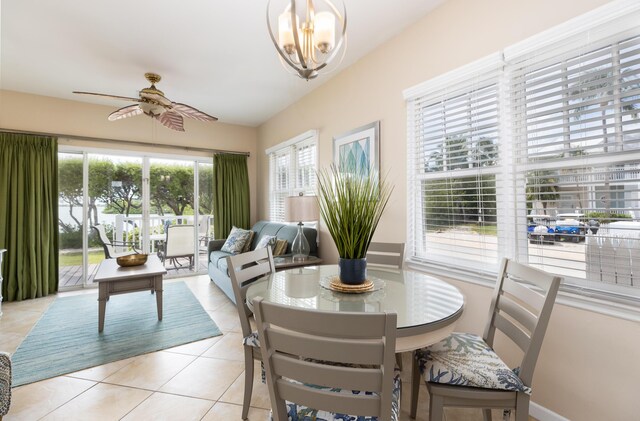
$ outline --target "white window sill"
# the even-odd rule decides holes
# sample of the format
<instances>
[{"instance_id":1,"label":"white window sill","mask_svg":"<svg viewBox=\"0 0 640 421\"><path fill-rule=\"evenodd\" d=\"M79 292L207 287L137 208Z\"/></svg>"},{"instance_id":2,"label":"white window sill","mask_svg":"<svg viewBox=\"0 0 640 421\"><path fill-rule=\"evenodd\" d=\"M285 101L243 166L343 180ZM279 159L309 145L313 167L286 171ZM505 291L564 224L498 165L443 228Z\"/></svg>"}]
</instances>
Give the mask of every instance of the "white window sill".
<instances>
[{"instance_id":1,"label":"white window sill","mask_svg":"<svg viewBox=\"0 0 640 421\"><path fill-rule=\"evenodd\" d=\"M636 322L640 322L640 300L625 296L617 295L606 292L570 285L561 285L561 289L558 295L557 303L622 319ZM495 287L495 275L467 270L460 268L450 268L415 260L406 260L406 268L458 281L465 282L491 288Z\"/></svg>"}]
</instances>

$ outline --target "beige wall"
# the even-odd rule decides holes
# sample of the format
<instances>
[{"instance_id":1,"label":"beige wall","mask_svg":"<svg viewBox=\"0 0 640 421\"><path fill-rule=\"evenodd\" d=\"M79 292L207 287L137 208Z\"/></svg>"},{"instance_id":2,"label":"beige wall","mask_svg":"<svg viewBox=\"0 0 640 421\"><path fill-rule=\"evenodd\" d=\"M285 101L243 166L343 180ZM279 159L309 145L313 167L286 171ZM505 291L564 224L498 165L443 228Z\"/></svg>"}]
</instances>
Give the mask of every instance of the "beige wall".
<instances>
[{"instance_id":1,"label":"beige wall","mask_svg":"<svg viewBox=\"0 0 640 421\"><path fill-rule=\"evenodd\" d=\"M149 151L157 153L188 155L194 153L161 147L167 145L248 152L250 156L248 160L251 199L251 220L255 222L257 213L256 188L256 155L257 129L248 127L215 122L211 123L185 119L185 132L178 132L168 129L146 116L142 116L114 122L108 122L107 117L117 106L104 106L8 91L0 91L0 129L5 129L44 133L52 133L84 137L113 139L148 143L155 146L151 149L144 147L135 147L104 143L84 142L73 140L60 144L106 148L113 150L122 149ZM201 152L194 154L202 156L207 154Z\"/></svg>"},{"instance_id":2,"label":"beige wall","mask_svg":"<svg viewBox=\"0 0 640 421\"><path fill-rule=\"evenodd\" d=\"M402 90L492 53L603 4L606 0L450 0L417 23L261 126L258 135L258 217L268 219L268 161L264 149L311 129L319 129L319 159L321 168L332 162L332 136L376 120L381 120L381 168L395 185L395 191L374 239L382 241L404 241L406 230L406 113ZM566 417L577 420L615 420L638 419L640 400L636 395L640 389L640 361L634 354L640 353L640 324L559 305L555 308L534 381L534 401ZM490 290L483 287L457 282L467 299L467 306L459 327L481 333L489 303ZM334 262L337 257L334 244L325 229L320 231L320 254L329 262ZM508 360L515 361L515 355L509 347L506 352Z\"/></svg>"}]
</instances>

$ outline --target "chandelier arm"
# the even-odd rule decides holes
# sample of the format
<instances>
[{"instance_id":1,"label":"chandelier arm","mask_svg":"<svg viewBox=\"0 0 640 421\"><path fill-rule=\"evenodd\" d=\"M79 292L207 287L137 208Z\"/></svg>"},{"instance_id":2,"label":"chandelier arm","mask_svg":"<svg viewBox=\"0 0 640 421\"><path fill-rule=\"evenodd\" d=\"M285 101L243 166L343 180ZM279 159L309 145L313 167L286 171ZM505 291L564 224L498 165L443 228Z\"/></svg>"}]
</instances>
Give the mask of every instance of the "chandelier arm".
<instances>
[{"instance_id":1,"label":"chandelier arm","mask_svg":"<svg viewBox=\"0 0 640 421\"><path fill-rule=\"evenodd\" d=\"M291 18L293 35L295 48L297 53L300 65L303 69L307 69L307 64L304 57L300 44L297 21L297 17L295 5L295 0L291 0Z\"/></svg>"},{"instance_id":2,"label":"chandelier arm","mask_svg":"<svg viewBox=\"0 0 640 421\"><path fill-rule=\"evenodd\" d=\"M287 55L285 55L279 46L278 43L273 34L272 28L270 23L269 8L271 0L269 0L267 6L267 14L266 12L268 31L271 39L278 53L283 60L291 67L297 72L298 70L297 64L290 59Z\"/></svg>"}]
</instances>

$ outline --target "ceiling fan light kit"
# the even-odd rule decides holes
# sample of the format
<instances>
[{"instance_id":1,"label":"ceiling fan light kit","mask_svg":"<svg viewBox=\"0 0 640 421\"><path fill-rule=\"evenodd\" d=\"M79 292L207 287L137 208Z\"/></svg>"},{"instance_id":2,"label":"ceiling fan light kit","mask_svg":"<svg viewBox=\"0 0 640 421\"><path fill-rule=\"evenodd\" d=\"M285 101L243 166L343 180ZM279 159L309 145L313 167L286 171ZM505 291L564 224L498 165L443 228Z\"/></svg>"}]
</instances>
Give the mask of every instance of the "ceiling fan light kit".
<instances>
[{"instance_id":1,"label":"ceiling fan light kit","mask_svg":"<svg viewBox=\"0 0 640 421\"><path fill-rule=\"evenodd\" d=\"M121 108L115 111L108 116L108 121L114 121L143 114L155 119L165 126L173 130L180 131L184 131L183 117L189 118L201 121L216 121L216 118L185 104L173 102L166 98L163 92L156 88L155 84L161 80L161 76L154 73L145 73L145 77L152 85L139 91L139 98L128 97L97 93L80 91L74 91L74 93L79 94L99 96L121 100L137 102L137 104L132 105Z\"/></svg>"},{"instance_id":2,"label":"ceiling fan light kit","mask_svg":"<svg viewBox=\"0 0 640 421\"><path fill-rule=\"evenodd\" d=\"M346 29L347 21L345 4L342 0L311 0L301 1L291 0L283 7L272 6L271 0L268 1L267 8L267 25L269 34L283 65L305 80L309 80L314 78L339 56L336 66L342 61L346 48ZM277 23L277 40L272 29L272 23ZM339 1L342 5L341 9L336 8L335 3Z\"/></svg>"}]
</instances>

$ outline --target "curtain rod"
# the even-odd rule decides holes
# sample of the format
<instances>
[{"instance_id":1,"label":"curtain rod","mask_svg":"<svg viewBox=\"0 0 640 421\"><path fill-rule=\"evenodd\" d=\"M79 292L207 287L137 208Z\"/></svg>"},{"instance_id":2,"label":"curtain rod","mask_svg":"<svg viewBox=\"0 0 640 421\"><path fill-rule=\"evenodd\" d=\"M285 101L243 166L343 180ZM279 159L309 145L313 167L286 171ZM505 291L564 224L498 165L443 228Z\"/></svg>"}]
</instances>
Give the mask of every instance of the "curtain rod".
<instances>
[{"instance_id":1,"label":"curtain rod","mask_svg":"<svg viewBox=\"0 0 640 421\"><path fill-rule=\"evenodd\" d=\"M250 156L250 152L224 150L192 147L173 145L155 144L137 141L131 141L115 139L101 138L53 133L41 132L33 132L0 128L0 131L19 134L26 134L58 137L76 140L82 140L125 145L149 147L163 147L177 149L187 151L201 152L214 153L214 154L221 153L234 154Z\"/></svg>"}]
</instances>

